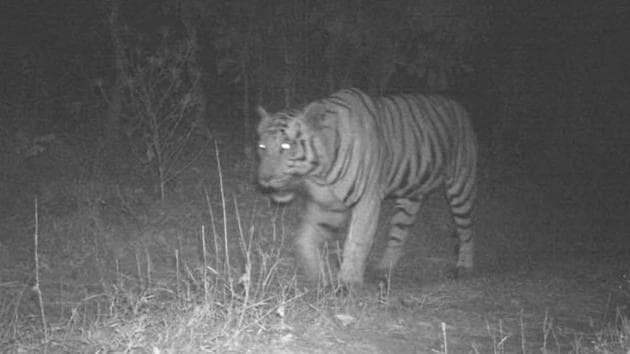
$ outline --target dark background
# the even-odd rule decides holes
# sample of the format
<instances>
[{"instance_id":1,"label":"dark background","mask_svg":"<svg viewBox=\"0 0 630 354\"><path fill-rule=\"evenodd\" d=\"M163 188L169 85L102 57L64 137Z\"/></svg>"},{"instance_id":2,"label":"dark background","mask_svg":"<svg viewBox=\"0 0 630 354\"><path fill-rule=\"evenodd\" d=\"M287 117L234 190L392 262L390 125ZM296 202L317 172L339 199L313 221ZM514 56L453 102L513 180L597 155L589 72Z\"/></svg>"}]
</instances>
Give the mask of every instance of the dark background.
<instances>
[{"instance_id":1,"label":"dark background","mask_svg":"<svg viewBox=\"0 0 630 354\"><path fill-rule=\"evenodd\" d=\"M8 1L0 4L0 151L1 155L0 196L5 219L31 210L36 196L43 216L73 216L77 221L85 210L102 212L105 204L117 211L114 222L122 225L128 216L145 227L155 205L180 206L200 197L203 184L215 184L215 145L219 149L230 189L247 200L257 194L253 184L256 107L260 103L269 110L296 107L345 87L356 86L374 95L408 92L449 94L465 103L471 113L482 147L481 180L486 198L508 186L526 191L507 198L513 204L533 186L551 202L543 204L549 212L567 218L558 224L588 234L587 248L608 243L612 248L628 243L621 238L591 233L593 225L607 226L626 215L629 191L630 105L629 69L630 7L626 1L288 1ZM0 239L10 240L7 232Z\"/></svg>"}]
</instances>

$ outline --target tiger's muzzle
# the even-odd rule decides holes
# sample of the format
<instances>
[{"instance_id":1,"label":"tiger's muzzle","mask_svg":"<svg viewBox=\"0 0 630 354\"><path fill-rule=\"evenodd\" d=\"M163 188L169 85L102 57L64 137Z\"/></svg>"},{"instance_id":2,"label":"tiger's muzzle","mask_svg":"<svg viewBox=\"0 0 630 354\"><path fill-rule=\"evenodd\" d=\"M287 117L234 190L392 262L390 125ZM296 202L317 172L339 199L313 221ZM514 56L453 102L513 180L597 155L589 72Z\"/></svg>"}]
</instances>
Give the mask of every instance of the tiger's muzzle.
<instances>
[{"instance_id":1,"label":"tiger's muzzle","mask_svg":"<svg viewBox=\"0 0 630 354\"><path fill-rule=\"evenodd\" d=\"M281 204L288 203L294 199L295 191L285 188L287 187L283 183L284 188L275 187L273 181L269 181L265 182L259 180L259 186L261 191L268 196L275 202Z\"/></svg>"},{"instance_id":2,"label":"tiger's muzzle","mask_svg":"<svg viewBox=\"0 0 630 354\"><path fill-rule=\"evenodd\" d=\"M278 178L277 176L266 176L259 173L258 180L258 184L262 192L267 195L276 202L282 204L290 202L293 198L295 193L295 186L291 184L292 178L289 176L282 176Z\"/></svg>"},{"instance_id":3,"label":"tiger's muzzle","mask_svg":"<svg viewBox=\"0 0 630 354\"><path fill-rule=\"evenodd\" d=\"M267 176L259 174L258 178L258 182L261 187L265 190L271 190L269 191L280 190L285 189L289 184L289 177L281 177L279 178L273 175Z\"/></svg>"}]
</instances>

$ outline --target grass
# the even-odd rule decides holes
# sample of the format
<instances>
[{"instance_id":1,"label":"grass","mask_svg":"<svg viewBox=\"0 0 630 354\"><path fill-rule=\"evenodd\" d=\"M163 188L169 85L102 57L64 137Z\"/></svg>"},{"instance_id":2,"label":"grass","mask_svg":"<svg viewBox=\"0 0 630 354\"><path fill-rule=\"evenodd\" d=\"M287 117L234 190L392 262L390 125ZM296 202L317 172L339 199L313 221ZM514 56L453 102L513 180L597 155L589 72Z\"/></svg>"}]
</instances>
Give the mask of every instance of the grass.
<instances>
[{"instance_id":1,"label":"grass","mask_svg":"<svg viewBox=\"0 0 630 354\"><path fill-rule=\"evenodd\" d=\"M101 292L90 292L87 288L78 300L75 291L68 292L69 284L60 284L59 300L52 299L52 291L41 290L53 287L52 282L39 279L51 275L42 269L37 202L35 203L34 262L34 283L32 288L37 300L29 308L39 312L26 311L24 304L27 287L16 288L14 283L4 291L5 296L18 289L17 301L3 301L1 342L17 351L98 351L133 352L139 349L157 351L167 348L184 348L193 345L195 350L217 350L221 347L227 347L252 331L262 331L278 320L282 328L286 312L302 294L296 287L294 273L278 273L282 265L281 250L274 247L267 249L255 248L252 241L253 227L246 234L237 204L234 211L239 228L238 239L239 259L243 260L243 267L232 266L235 259L226 230L227 203L221 188L223 214L224 218L222 239L217 236L217 224L211 223L212 237L208 237L205 227L201 226L202 264L183 260L178 249L173 249L173 263L167 277L158 277L154 268L159 255L153 255L148 244L135 252L136 275L128 274L118 258L111 262L95 262L99 264L115 264L114 269L100 269L100 274L114 273L114 282L108 283L102 279ZM212 206L208 202L208 212L213 215Z\"/></svg>"},{"instance_id":2,"label":"grass","mask_svg":"<svg viewBox=\"0 0 630 354\"><path fill-rule=\"evenodd\" d=\"M209 223L199 223L194 229L194 243L180 236L191 232L175 226L169 238L157 232L167 229L159 220L169 219L162 213L156 213L140 229L153 231L124 242L108 225L110 219L100 209L106 199L102 189L81 189L85 208L64 221L42 222L37 200L34 204L31 254L28 262L2 261L8 280L0 283L0 347L7 352L78 352L165 353L188 352L378 352L387 350L456 353L463 350L481 353L537 352L606 353L627 353L630 349L630 321L627 307L618 306L613 316L605 316L580 332L557 319L547 309L535 316L531 308L525 309L521 300L490 298L492 305L510 307L509 311L492 315L493 307L485 308L469 305L473 300L487 298L476 287L489 293L508 283L488 287L479 279L457 284L444 281L419 287L390 277L379 289L340 297L322 285L314 292L306 292L301 286L299 275L290 259L285 228L289 229L279 210L269 205L261 209L262 218L250 217L245 221L241 202L226 197L219 157L218 202L205 188L204 199ZM117 190L120 209L132 210L133 198ZM630 282L626 279L615 292L623 299L630 299ZM327 271L332 278L335 267L329 264ZM253 216L257 212L255 206L246 208ZM334 254L339 254L338 246L333 246ZM154 220L159 227L149 228Z\"/></svg>"}]
</instances>

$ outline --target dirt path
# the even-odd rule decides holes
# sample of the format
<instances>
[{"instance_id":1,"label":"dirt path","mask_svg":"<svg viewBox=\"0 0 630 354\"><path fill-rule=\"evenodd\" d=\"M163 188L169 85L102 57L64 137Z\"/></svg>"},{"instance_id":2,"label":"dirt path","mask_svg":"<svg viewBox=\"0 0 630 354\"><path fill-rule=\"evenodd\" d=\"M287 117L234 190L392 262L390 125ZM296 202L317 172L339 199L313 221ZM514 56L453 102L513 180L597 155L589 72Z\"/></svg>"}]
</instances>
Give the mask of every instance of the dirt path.
<instances>
[{"instance_id":1,"label":"dirt path","mask_svg":"<svg viewBox=\"0 0 630 354\"><path fill-rule=\"evenodd\" d=\"M315 309L311 324L288 334L278 333L266 346L256 348L266 352L351 353L510 353L558 353L623 352L630 347L629 339L619 337L620 313L627 315L630 309L630 258L618 257L600 258L594 256L567 261L533 265L516 273L488 274L458 282L448 282L422 287L405 286L394 289L387 304L357 303L349 312Z\"/></svg>"},{"instance_id":2,"label":"dirt path","mask_svg":"<svg viewBox=\"0 0 630 354\"><path fill-rule=\"evenodd\" d=\"M451 218L440 197L429 199L398 268L393 273L391 292L380 299L374 290L366 296L344 297L329 296L316 302L304 301L292 283L296 265L289 248L298 209L288 209L286 219L280 218L274 230L275 215L264 215L256 225L261 230L256 239L254 257L274 256L267 260L279 269L264 268L275 278L272 285L244 303L241 293L226 293L221 273L210 297L201 302L194 291L188 292L187 284L204 284L200 275L187 271L189 281L171 275L182 274L161 251L167 250L157 238L149 240L155 284L166 284L147 289L135 287L135 268L98 262L113 259L105 245L132 248L133 242L107 241L111 230L126 230L109 213L91 214L84 211L61 218L43 218L40 227L40 258L43 291L52 337L47 343L42 340L40 308L33 287L32 217L26 205L22 214L5 218L0 230L0 295L4 305L0 321L0 352L42 352L45 344L51 352L222 353L630 353L630 251L625 230L630 229L625 198L617 197L607 209L587 198L579 204L556 204L540 196L549 189L520 183L483 193L479 215L478 270L472 277L455 282L444 280L443 271L452 259ZM111 273L115 286L95 284L100 267ZM171 230L161 213L156 213L158 221L146 230ZM193 269L196 252L186 255L184 246L180 258ZM189 220L178 216L191 214L174 206L175 213L166 220ZM195 234L190 233L188 250L198 251ZM236 246L232 261L236 273L240 247ZM110 226L99 230L91 223L94 218ZM138 241L145 233L131 234L129 241ZM378 235L386 234L387 221L383 221ZM151 296L177 293L180 297ZM266 201L257 210L268 211ZM238 235L238 230L229 230L228 235ZM120 283L128 274L129 283ZM200 220L188 224L198 226Z\"/></svg>"}]
</instances>

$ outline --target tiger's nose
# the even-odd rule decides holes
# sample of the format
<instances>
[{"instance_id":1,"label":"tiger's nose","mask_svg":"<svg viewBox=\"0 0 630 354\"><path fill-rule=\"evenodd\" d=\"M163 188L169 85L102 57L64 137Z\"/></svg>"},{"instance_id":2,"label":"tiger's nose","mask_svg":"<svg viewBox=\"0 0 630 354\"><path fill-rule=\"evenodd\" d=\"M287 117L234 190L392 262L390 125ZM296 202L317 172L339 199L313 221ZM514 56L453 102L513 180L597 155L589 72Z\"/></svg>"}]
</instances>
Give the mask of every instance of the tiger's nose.
<instances>
[{"instance_id":1,"label":"tiger's nose","mask_svg":"<svg viewBox=\"0 0 630 354\"><path fill-rule=\"evenodd\" d=\"M259 177L258 180L258 186L260 190L261 191L266 194L274 192L278 190L273 186L272 179L271 177L265 178Z\"/></svg>"},{"instance_id":2,"label":"tiger's nose","mask_svg":"<svg viewBox=\"0 0 630 354\"><path fill-rule=\"evenodd\" d=\"M258 181L263 187L268 187L273 179L274 179L274 170L261 164L258 169L257 173Z\"/></svg>"},{"instance_id":3,"label":"tiger's nose","mask_svg":"<svg viewBox=\"0 0 630 354\"><path fill-rule=\"evenodd\" d=\"M258 183L261 187L265 188L269 188L270 186L270 179L268 178L264 178L259 176L258 179Z\"/></svg>"},{"instance_id":4,"label":"tiger's nose","mask_svg":"<svg viewBox=\"0 0 630 354\"><path fill-rule=\"evenodd\" d=\"M269 188L271 184L272 178L273 180L273 175L265 173L263 172L265 171L259 171L258 176L258 182L261 187L265 188Z\"/></svg>"}]
</instances>

